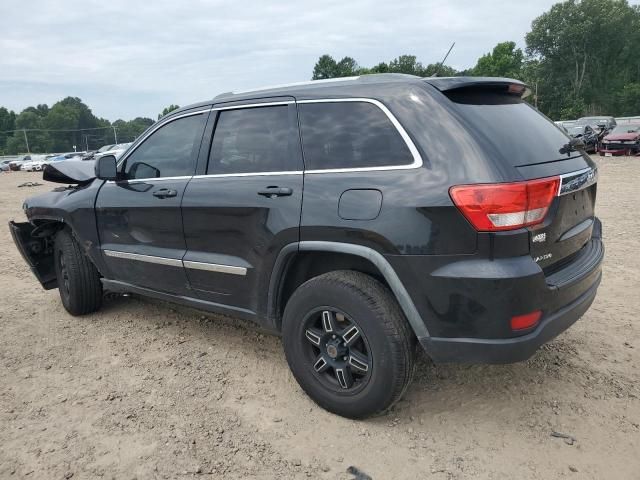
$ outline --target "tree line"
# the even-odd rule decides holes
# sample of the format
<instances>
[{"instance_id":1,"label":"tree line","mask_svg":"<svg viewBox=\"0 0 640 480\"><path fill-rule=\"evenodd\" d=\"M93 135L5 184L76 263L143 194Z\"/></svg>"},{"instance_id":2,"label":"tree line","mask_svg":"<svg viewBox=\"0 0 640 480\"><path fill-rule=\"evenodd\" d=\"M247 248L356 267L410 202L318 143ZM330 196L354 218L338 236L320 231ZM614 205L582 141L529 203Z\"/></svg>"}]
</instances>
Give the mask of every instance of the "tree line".
<instances>
[{"instance_id":1,"label":"tree line","mask_svg":"<svg viewBox=\"0 0 640 480\"><path fill-rule=\"evenodd\" d=\"M33 153L67 152L75 148L79 151L87 149L96 149L109 144L131 142L145 130L155 122L152 118L138 117L128 121L120 119L113 122L95 116L89 107L76 97L67 97L51 106L44 104L28 107L18 114L0 106L0 155L13 155L29 151ZM171 104L159 114L158 118L179 107Z\"/></svg>"},{"instance_id":2,"label":"tree line","mask_svg":"<svg viewBox=\"0 0 640 480\"><path fill-rule=\"evenodd\" d=\"M435 73L439 76L498 76L519 79L530 85L536 94L530 98L542 112L555 120L571 119L587 115L602 115L625 116L640 115L640 5L629 5L628 0L569 0L552 6L550 10L533 20L531 29L525 36L526 49L522 51L512 40L497 44L492 51L480 57L472 68L460 71L433 63L425 66L413 55L402 55L387 63L382 62L370 68L360 66L354 58L347 56L337 61L329 55L322 55L313 68L312 80L378 73L403 73L426 77Z\"/></svg>"}]
</instances>

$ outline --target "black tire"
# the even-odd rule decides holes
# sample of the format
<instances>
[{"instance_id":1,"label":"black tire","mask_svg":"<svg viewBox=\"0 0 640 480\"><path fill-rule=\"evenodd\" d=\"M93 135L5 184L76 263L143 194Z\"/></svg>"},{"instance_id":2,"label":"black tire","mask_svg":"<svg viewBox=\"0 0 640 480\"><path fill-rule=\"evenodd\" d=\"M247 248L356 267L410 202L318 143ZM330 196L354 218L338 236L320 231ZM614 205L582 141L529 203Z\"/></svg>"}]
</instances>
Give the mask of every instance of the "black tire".
<instances>
[{"instance_id":1,"label":"black tire","mask_svg":"<svg viewBox=\"0 0 640 480\"><path fill-rule=\"evenodd\" d=\"M81 251L80 247L69 231L65 229L57 233L54 246L54 255L55 269L60 296L64 307L71 314L75 316L88 314L98 310L101 305L103 292L99 273L88 257Z\"/></svg>"},{"instance_id":2,"label":"black tire","mask_svg":"<svg viewBox=\"0 0 640 480\"><path fill-rule=\"evenodd\" d=\"M282 329L285 354L293 375L306 393L322 408L342 416L355 419L368 417L386 410L399 400L409 384L413 374L416 339L395 299L386 287L370 276L354 271L334 271L314 278L301 285L289 299L284 312ZM358 337L354 342L349 334L355 324ZM325 329L325 319L336 324L333 328ZM333 342L338 342L341 352L334 357L335 349ZM320 329L316 320L320 311ZM351 387L345 377L352 380ZM340 329L340 323L347 326Z\"/></svg>"}]
</instances>

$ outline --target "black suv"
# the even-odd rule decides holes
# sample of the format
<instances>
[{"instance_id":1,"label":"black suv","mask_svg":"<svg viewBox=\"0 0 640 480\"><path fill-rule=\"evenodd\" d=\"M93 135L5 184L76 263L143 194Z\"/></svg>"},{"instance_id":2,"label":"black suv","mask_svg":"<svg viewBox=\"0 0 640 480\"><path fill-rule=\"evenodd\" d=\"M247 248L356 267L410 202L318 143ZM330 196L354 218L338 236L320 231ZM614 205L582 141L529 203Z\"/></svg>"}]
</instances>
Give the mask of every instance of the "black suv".
<instances>
[{"instance_id":1,"label":"black suv","mask_svg":"<svg viewBox=\"0 0 640 480\"><path fill-rule=\"evenodd\" d=\"M29 223L10 223L15 243L45 289L58 288L65 308L75 316L98 310L104 291L134 293L245 318L282 336L287 360L300 386L322 407L350 418L364 417L386 409L399 399L411 380L417 342L435 362L511 362L527 359L537 348L570 326L590 307L600 281L603 252L600 221L594 216L597 174L593 162L568 137L522 99L529 89L516 80L493 78L423 78L401 75L374 75L227 94L171 113L149 128L118 161L110 155L93 162L67 161L48 166L43 178L73 185L26 200L24 207Z\"/></svg>"}]
</instances>

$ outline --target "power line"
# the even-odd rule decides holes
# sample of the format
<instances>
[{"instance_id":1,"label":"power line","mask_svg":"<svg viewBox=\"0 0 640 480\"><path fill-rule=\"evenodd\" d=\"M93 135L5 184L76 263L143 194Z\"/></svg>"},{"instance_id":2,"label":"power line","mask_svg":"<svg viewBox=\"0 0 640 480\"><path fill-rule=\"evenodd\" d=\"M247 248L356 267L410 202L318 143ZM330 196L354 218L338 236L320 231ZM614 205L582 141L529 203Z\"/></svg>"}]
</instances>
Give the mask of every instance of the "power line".
<instances>
[{"instance_id":1,"label":"power line","mask_svg":"<svg viewBox=\"0 0 640 480\"><path fill-rule=\"evenodd\" d=\"M76 132L88 130L96 130L113 129L115 130L119 127L113 126L106 127L97 127L78 129L19 129L3 131L0 131L0 133L7 133L24 132L22 131L31 132Z\"/></svg>"}]
</instances>

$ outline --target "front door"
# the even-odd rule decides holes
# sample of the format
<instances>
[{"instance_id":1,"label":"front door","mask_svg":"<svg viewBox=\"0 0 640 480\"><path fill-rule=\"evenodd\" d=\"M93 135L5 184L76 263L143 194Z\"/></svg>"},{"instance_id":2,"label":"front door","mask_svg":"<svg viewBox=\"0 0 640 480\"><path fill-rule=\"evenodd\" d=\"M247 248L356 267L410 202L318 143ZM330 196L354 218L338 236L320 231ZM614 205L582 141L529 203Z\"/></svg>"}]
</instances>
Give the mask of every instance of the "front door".
<instances>
[{"instance_id":1,"label":"front door","mask_svg":"<svg viewBox=\"0 0 640 480\"><path fill-rule=\"evenodd\" d=\"M284 245L298 241L298 234L302 200L303 168L295 105L292 99L250 106L222 107L217 113L217 119L206 168L201 175L196 175L187 187L182 204L187 251L183 260L192 287L201 299L223 305L240 313L251 314L258 311L258 298L267 298L266 291L275 258Z\"/></svg>"},{"instance_id":2,"label":"front door","mask_svg":"<svg viewBox=\"0 0 640 480\"><path fill-rule=\"evenodd\" d=\"M99 192L96 203L97 222L103 255L109 270L110 279L171 294L189 295L188 282L182 263L182 258L186 250L180 207L185 189L194 173L201 141L209 112L208 108L203 111L190 112L167 119L147 135L124 159L120 166L121 177L118 181L105 183Z\"/></svg>"}]
</instances>

